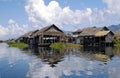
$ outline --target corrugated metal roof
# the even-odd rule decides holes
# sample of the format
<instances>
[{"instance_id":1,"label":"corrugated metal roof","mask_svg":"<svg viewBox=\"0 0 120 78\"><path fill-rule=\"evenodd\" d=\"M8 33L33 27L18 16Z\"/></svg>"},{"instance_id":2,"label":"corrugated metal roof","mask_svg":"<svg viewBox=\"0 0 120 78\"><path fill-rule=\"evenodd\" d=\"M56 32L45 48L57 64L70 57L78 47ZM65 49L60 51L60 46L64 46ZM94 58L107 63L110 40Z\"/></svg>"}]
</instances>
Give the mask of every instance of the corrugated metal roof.
<instances>
[{"instance_id":1,"label":"corrugated metal roof","mask_svg":"<svg viewBox=\"0 0 120 78\"><path fill-rule=\"evenodd\" d=\"M107 35L110 31L100 31L96 33L95 36L100 37L98 36L103 36Z\"/></svg>"}]
</instances>

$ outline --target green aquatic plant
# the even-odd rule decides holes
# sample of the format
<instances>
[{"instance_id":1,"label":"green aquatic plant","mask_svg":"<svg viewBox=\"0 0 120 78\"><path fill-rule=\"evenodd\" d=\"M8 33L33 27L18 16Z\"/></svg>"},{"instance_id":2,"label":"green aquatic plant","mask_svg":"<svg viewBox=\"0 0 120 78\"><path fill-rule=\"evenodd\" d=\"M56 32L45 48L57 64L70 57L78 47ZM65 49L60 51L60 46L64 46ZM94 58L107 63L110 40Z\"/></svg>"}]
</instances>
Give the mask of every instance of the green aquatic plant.
<instances>
[{"instance_id":1,"label":"green aquatic plant","mask_svg":"<svg viewBox=\"0 0 120 78\"><path fill-rule=\"evenodd\" d=\"M66 45L65 44L61 42L56 42L58 43L54 43L50 45L51 48L59 50L62 50L66 48Z\"/></svg>"},{"instance_id":2,"label":"green aquatic plant","mask_svg":"<svg viewBox=\"0 0 120 78\"><path fill-rule=\"evenodd\" d=\"M59 50L62 50L68 48L66 49L73 48L77 48L82 47L78 44L68 43L56 42L58 43L54 43L50 45L51 48Z\"/></svg>"},{"instance_id":3,"label":"green aquatic plant","mask_svg":"<svg viewBox=\"0 0 120 78\"><path fill-rule=\"evenodd\" d=\"M113 39L114 45L115 47L119 47L120 49L120 40L118 39Z\"/></svg>"},{"instance_id":4,"label":"green aquatic plant","mask_svg":"<svg viewBox=\"0 0 120 78\"><path fill-rule=\"evenodd\" d=\"M7 42L10 47L16 47L22 49L28 48L28 44L21 42L20 42L11 41Z\"/></svg>"}]
</instances>

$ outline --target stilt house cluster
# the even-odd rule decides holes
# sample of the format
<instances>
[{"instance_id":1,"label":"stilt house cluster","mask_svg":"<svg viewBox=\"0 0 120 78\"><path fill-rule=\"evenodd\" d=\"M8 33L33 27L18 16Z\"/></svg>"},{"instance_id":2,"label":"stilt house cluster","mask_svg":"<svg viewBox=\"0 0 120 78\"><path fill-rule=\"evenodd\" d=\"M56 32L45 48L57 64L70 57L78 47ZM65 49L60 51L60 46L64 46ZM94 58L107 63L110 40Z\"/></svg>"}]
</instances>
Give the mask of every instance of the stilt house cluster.
<instances>
[{"instance_id":1,"label":"stilt house cluster","mask_svg":"<svg viewBox=\"0 0 120 78\"><path fill-rule=\"evenodd\" d=\"M81 29L74 32L73 33L72 37L71 35L70 37L61 30L56 26L54 24L43 28L39 30L31 31L18 38L17 42L18 41L19 41L32 45L36 45L41 46L50 45L51 43L60 42L69 42L69 40L73 39L73 41L71 42L76 43L87 46L99 46L97 45L104 46L110 46L114 43L113 42L114 33L111 31L106 27L98 27L100 28L94 27L90 27Z\"/></svg>"}]
</instances>

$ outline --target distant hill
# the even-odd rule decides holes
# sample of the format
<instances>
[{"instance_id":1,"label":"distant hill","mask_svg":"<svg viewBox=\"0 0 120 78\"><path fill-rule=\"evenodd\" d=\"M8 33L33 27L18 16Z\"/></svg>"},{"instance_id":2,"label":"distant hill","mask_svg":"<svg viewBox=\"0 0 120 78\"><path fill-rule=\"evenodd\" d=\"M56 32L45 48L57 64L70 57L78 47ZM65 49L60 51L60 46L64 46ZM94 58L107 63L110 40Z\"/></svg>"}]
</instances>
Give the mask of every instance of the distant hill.
<instances>
[{"instance_id":1,"label":"distant hill","mask_svg":"<svg viewBox=\"0 0 120 78\"><path fill-rule=\"evenodd\" d=\"M109 29L113 31L115 31L120 30L120 24L116 25L114 25L108 26Z\"/></svg>"}]
</instances>

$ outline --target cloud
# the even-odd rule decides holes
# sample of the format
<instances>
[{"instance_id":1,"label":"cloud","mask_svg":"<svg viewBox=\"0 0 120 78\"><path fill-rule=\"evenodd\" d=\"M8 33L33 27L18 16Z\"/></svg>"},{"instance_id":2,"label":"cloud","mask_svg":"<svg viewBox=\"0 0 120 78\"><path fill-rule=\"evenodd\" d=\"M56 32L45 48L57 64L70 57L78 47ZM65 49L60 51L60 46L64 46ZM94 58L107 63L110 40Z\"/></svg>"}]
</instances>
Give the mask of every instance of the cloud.
<instances>
[{"instance_id":1,"label":"cloud","mask_svg":"<svg viewBox=\"0 0 120 78\"><path fill-rule=\"evenodd\" d=\"M1 36L0 37L6 36L9 31L8 28L6 28L1 25L0 26L0 34Z\"/></svg>"},{"instance_id":2,"label":"cloud","mask_svg":"<svg viewBox=\"0 0 120 78\"><path fill-rule=\"evenodd\" d=\"M120 0L114 0L116 1L112 0L103 0L103 1L107 6L107 8L110 12L111 10L111 13L115 14L119 14L120 16L119 10L120 12Z\"/></svg>"},{"instance_id":3,"label":"cloud","mask_svg":"<svg viewBox=\"0 0 120 78\"><path fill-rule=\"evenodd\" d=\"M61 7L57 1L50 1L48 5L45 5L45 4L44 0L28 0L26 5L25 7L27 14L28 12L29 19L31 22L37 25L42 25L42 26L46 25L53 24L53 23L60 26L65 25L76 25L84 23L91 23L92 19L91 14L92 14L92 10L89 8L88 8L85 10L77 10L73 11L69 8L71 7L67 7L61 8ZM86 21L83 21L84 20Z\"/></svg>"},{"instance_id":4,"label":"cloud","mask_svg":"<svg viewBox=\"0 0 120 78\"><path fill-rule=\"evenodd\" d=\"M20 26L21 25L17 25L19 24L14 21L15 20L10 19L8 22L8 26L4 26L0 25L0 39L3 40L15 38L17 38L21 35L22 35L28 31L32 29L27 25L24 25L24 24Z\"/></svg>"},{"instance_id":5,"label":"cloud","mask_svg":"<svg viewBox=\"0 0 120 78\"><path fill-rule=\"evenodd\" d=\"M113 24L118 23L120 14L119 12L120 10L119 4L120 6L120 1L118 0L103 0L103 1L106 5L107 6L102 9L94 8L87 8L83 10L76 10L74 11L68 6L62 8L57 1L50 1L48 5L45 5L45 0L28 0L26 5L25 8L26 12L28 13L29 19L29 20L37 26L43 26L48 25L53 23L59 26L63 26L65 25L69 26L70 25L75 26L79 25L78 26L82 25L82 27L89 26L93 26L97 25L100 26L109 25Z\"/></svg>"},{"instance_id":6,"label":"cloud","mask_svg":"<svg viewBox=\"0 0 120 78\"><path fill-rule=\"evenodd\" d=\"M75 57L74 55L72 56L66 55L62 61L55 65L56 67L53 68L48 65L50 64L43 63L39 58L35 59L32 59L30 63L29 64L29 70L27 74L27 77L30 78L28 77L33 78L56 78L65 77L63 76L68 77L79 77L77 76L82 77L94 77L98 76L102 74L103 76L103 77L108 73L104 74L103 69L105 69L106 71L104 72L109 72L109 70L107 70L109 68L103 68L105 67L98 65L101 63L102 65L102 62L96 61L96 62L92 60L86 60L86 58L82 57L81 58L82 54L80 57ZM98 69L100 70L95 70Z\"/></svg>"},{"instance_id":7,"label":"cloud","mask_svg":"<svg viewBox=\"0 0 120 78\"><path fill-rule=\"evenodd\" d=\"M69 6L63 7L61 7L57 0L51 0L48 4L48 5L45 4L45 0L27 0L25 7L25 11L27 12L30 23L34 26L30 27L29 26L24 24L22 25L20 25L13 20L11 18L8 22L8 26L6 26L0 25L0 39L16 38L17 37L30 30L35 27L37 28L41 28L48 25L53 24L53 23L65 30L68 30L73 27L70 26L82 26L78 28L81 28L89 26L103 26L107 25L108 26L112 24L119 24L120 22L120 4L120 0L102 0L105 5L106 5L103 9L93 8L87 8L83 10L75 9L77 10L72 10ZM68 29L65 29L66 28Z\"/></svg>"},{"instance_id":8,"label":"cloud","mask_svg":"<svg viewBox=\"0 0 120 78\"><path fill-rule=\"evenodd\" d=\"M107 8L106 7L104 14L109 18L106 20L110 20L110 24L115 23L120 23L120 17L119 19L120 15L120 12L119 14L120 10L120 0L104 0L102 1L106 4Z\"/></svg>"}]
</instances>

